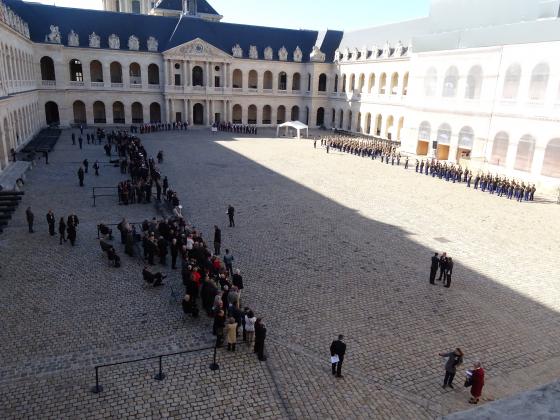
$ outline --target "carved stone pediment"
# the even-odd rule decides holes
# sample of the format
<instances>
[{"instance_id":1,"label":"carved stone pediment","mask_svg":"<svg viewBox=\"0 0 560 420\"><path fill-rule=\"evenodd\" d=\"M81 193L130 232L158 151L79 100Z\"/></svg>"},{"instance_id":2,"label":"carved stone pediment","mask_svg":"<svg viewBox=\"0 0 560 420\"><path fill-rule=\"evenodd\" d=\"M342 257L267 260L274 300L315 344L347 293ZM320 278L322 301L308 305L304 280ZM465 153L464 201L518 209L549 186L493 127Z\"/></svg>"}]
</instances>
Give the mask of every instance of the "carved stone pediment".
<instances>
[{"instance_id":1,"label":"carved stone pediment","mask_svg":"<svg viewBox=\"0 0 560 420\"><path fill-rule=\"evenodd\" d=\"M180 60L184 59L186 55L195 59L204 59L208 58L217 59L221 61L231 61L231 55L212 45L200 38L197 38L193 40L164 52L165 58L172 58Z\"/></svg>"},{"instance_id":2,"label":"carved stone pediment","mask_svg":"<svg viewBox=\"0 0 560 420\"><path fill-rule=\"evenodd\" d=\"M272 60L273 58L273 51L271 47L269 46L265 48L264 53L264 58L267 60Z\"/></svg>"},{"instance_id":3,"label":"carved stone pediment","mask_svg":"<svg viewBox=\"0 0 560 420\"><path fill-rule=\"evenodd\" d=\"M135 35L131 35L128 40L128 49L131 50L139 50L140 42L139 44L139 39Z\"/></svg>"},{"instance_id":4,"label":"carved stone pediment","mask_svg":"<svg viewBox=\"0 0 560 420\"><path fill-rule=\"evenodd\" d=\"M114 49L120 49L120 41L119 37L115 34L111 34L108 39L108 42L109 48Z\"/></svg>"},{"instance_id":5,"label":"carved stone pediment","mask_svg":"<svg viewBox=\"0 0 560 420\"><path fill-rule=\"evenodd\" d=\"M249 54L249 58L254 59L258 59L258 50L256 46L252 45L250 45Z\"/></svg>"},{"instance_id":6,"label":"carved stone pediment","mask_svg":"<svg viewBox=\"0 0 560 420\"><path fill-rule=\"evenodd\" d=\"M75 33L72 29L68 35L68 46L78 47L79 45L79 38L78 34Z\"/></svg>"},{"instance_id":7,"label":"carved stone pediment","mask_svg":"<svg viewBox=\"0 0 560 420\"><path fill-rule=\"evenodd\" d=\"M278 52L279 60L282 61L287 61L288 57L288 52L287 50L283 45Z\"/></svg>"},{"instance_id":8,"label":"carved stone pediment","mask_svg":"<svg viewBox=\"0 0 560 420\"><path fill-rule=\"evenodd\" d=\"M89 35L89 47L94 48L100 48L100 36L93 32L93 33Z\"/></svg>"}]
</instances>

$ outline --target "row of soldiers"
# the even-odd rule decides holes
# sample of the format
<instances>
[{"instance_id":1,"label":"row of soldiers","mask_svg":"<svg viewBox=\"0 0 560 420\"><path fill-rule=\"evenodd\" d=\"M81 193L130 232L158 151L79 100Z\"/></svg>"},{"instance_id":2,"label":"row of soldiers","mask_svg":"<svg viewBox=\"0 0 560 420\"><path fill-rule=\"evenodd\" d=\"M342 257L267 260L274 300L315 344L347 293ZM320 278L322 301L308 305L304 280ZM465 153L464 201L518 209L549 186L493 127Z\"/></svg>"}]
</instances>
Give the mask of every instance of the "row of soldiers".
<instances>
[{"instance_id":1,"label":"row of soldiers","mask_svg":"<svg viewBox=\"0 0 560 420\"><path fill-rule=\"evenodd\" d=\"M379 156L382 162L400 165L401 155L398 151L396 143L389 140L377 139L368 140L364 139L358 139L354 137L338 135L321 138L321 146L326 147L328 154L330 147L342 152L352 154L362 157L370 158L376 160Z\"/></svg>"},{"instance_id":2,"label":"row of soldiers","mask_svg":"<svg viewBox=\"0 0 560 420\"><path fill-rule=\"evenodd\" d=\"M478 171L476 175L472 171L467 168L462 169L462 165L443 162L433 159L425 161L416 159L415 172L456 183L466 183L469 189L472 183L475 190L487 191L491 194L495 194L500 197L505 196L509 199L515 198L518 202L525 201L534 201L534 197L536 190L535 185L508 178L498 174L484 173Z\"/></svg>"},{"instance_id":3,"label":"row of soldiers","mask_svg":"<svg viewBox=\"0 0 560 420\"><path fill-rule=\"evenodd\" d=\"M220 131L237 133L248 134L252 134L257 135L257 125L236 124L228 122L229 123L223 122L213 124L213 127Z\"/></svg>"},{"instance_id":4,"label":"row of soldiers","mask_svg":"<svg viewBox=\"0 0 560 420\"><path fill-rule=\"evenodd\" d=\"M189 122L174 122L170 123L148 123L140 125L140 133L143 134L161 131L182 130L187 130L189 126Z\"/></svg>"}]
</instances>

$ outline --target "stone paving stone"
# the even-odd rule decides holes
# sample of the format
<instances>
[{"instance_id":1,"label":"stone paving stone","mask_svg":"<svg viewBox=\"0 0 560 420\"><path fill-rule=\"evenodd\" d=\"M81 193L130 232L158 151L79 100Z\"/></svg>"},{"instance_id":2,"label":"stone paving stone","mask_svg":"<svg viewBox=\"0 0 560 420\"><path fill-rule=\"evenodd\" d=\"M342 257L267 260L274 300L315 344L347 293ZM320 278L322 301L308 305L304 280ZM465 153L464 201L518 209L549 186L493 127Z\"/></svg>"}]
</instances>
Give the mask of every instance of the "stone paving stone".
<instances>
[{"instance_id":1,"label":"stone paving stone","mask_svg":"<svg viewBox=\"0 0 560 420\"><path fill-rule=\"evenodd\" d=\"M101 146L85 145L83 152L71 144L69 131L65 131L48 166L41 162L28 176L24 198L0 240L2 263L0 365L1 418L211 418L431 418L465 408L463 399L440 389L444 362L436 353L458 346L465 350L467 365L479 357L485 364L488 377L501 377L526 368L525 390L541 384L539 374L531 375L529 367L558 356L560 293L555 282L560 276L556 262L560 243L552 228L558 214L558 206L536 203L521 205L387 165L347 155L314 150L310 141L212 135L205 131L158 133L141 136L151 154L164 149L163 172L183 199L184 212L210 239L214 223L222 226L224 247L230 247L247 283L242 299L264 317L269 330L268 362L262 364L250 355L220 353L222 369L215 375L202 356L172 359L166 365L167 378L161 382L153 381L154 368L143 364L111 369L102 376L106 390L100 395L90 394L94 365L213 344L207 317L183 320L179 304L170 303L170 286L158 290L142 288L141 261L123 255L122 269L109 268L98 247L96 226L98 222L117 223L123 216L138 222L159 214L152 205L118 206L114 197L103 197L92 207L90 186L114 186L122 177L117 168L103 165L99 179L88 173L85 188L78 188L76 171L82 159L105 161ZM48 236L44 216L51 207L57 217L75 212L81 220L75 249ZM429 259L433 250L450 252L455 262L452 289L428 285ZM346 378L338 382L329 374L328 345L339 332L346 335L349 349L344 368ZM34 208L37 234L28 235L24 212L28 204ZM225 211L229 202L237 208L236 229L227 228ZM180 290L180 278L176 272L167 281Z\"/></svg>"}]
</instances>

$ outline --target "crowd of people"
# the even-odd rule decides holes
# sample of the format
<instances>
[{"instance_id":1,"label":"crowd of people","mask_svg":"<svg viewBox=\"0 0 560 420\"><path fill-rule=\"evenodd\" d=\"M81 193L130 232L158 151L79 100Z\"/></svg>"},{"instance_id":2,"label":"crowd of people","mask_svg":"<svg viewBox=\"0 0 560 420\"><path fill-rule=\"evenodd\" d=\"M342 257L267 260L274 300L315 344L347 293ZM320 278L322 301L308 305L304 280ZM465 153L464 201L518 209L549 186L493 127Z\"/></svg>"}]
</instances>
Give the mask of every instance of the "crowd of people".
<instances>
[{"instance_id":1,"label":"crowd of people","mask_svg":"<svg viewBox=\"0 0 560 420\"><path fill-rule=\"evenodd\" d=\"M139 130L140 134L145 134L154 132L175 130L186 131L189 126L189 122L182 122L164 123L158 122L160 123L148 123L140 125Z\"/></svg>"},{"instance_id":2,"label":"crowd of people","mask_svg":"<svg viewBox=\"0 0 560 420\"><path fill-rule=\"evenodd\" d=\"M415 172L450 182L457 183L464 183L469 189L472 185L475 190L479 190L518 201L534 201L536 189L535 184L530 184L519 180L511 179L499 174L484 173L480 170L475 174L470 170L458 164L426 158L415 161ZM341 152L373 159L379 158L382 163L400 166L402 161L405 169L409 169L409 157L401 155L399 151L399 143L388 140L358 138L340 134L322 137L320 143L326 150L328 154L331 148ZM313 146L316 147L316 139Z\"/></svg>"},{"instance_id":3,"label":"crowd of people","mask_svg":"<svg viewBox=\"0 0 560 420\"><path fill-rule=\"evenodd\" d=\"M470 387L471 398L469 400L469 404L478 404L482 394L482 390L484 386L485 373L480 361L474 361L473 368L466 371L465 387ZM454 389L453 382L457 369L458 368L463 365L464 352L460 348L456 348L455 350L439 353L439 356L447 358L445 366L445 371L444 382L442 386L443 389L449 388Z\"/></svg>"},{"instance_id":4,"label":"crowd of people","mask_svg":"<svg viewBox=\"0 0 560 420\"><path fill-rule=\"evenodd\" d=\"M67 218L61 217L58 224L59 242L61 245L69 240L71 244L74 247L77 237L77 231L79 223L79 220L76 214L70 214ZM46 216L49 234L51 236L56 236L56 218L52 209L49 209ZM31 207L27 207L25 214L29 233L35 233L34 228L34 214Z\"/></svg>"},{"instance_id":5,"label":"crowd of people","mask_svg":"<svg viewBox=\"0 0 560 420\"><path fill-rule=\"evenodd\" d=\"M436 281L443 281L443 286L450 289L451 281L451 275L452 277L454 263L452 257L448 256L444 251L440 257L437 251L431 259L430 276L430 284L434 285L436 280L436 276L439 269L439 277Z\"/></svg>"},{"instance_id":6,"label":"crowd of people","mask_svg":"<svg viewBox=\"0 0 560 420\"><path fill-rule=\"evenodd\" d=\"M215 123L211 126L219 131L246 134L252 134L256 135L258 130L256 125L241 124L228 122L218 122L220 123Z\"/></svg>"}]
</instances>

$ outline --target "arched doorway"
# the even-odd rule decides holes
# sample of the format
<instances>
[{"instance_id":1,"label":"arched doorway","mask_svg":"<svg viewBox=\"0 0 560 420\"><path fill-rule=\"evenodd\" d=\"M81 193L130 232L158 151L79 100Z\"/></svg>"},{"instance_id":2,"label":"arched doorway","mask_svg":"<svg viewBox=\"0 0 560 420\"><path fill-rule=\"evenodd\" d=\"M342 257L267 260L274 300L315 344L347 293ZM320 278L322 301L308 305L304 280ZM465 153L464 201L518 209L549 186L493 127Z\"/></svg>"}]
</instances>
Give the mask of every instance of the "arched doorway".
<instances>
[{"instance_id":1,"label":"arched doorway","mask_svg":"<svg viewBox=\"0 0 560 420\"><path fill-rule=\"evenodd\" d=\"M118 101L113 103L113 123L116 124L124 124L125 122L125 116L124 105L122 102Z\"/></svg>"},{"instance_id":2,"label":"arched doorway","mask_svg":"<svg viewBox=\"0 0 560 420\"><path fill-rule=\"evenodd\" d=\"M560 178L560 139L556 138L549 141L545 150L544 161L543 159L542 175L549 177Z\"/></svg>"},{"instance_id":3,"label":"arched doorway","mask_svg":"<svg viewBox=\"0 0 560 420\"><path fill-rule=\"evenodd\" d=\"M293 106L291 109L291 121L298 121L299 119L299 107L297 106Z\"/></svg>"},{"instance_id":4,"label":"arched doorway","mask_svg":"<svg viewBox=\"0 0 560 420\"><path fill-rule=\"evenodd\" d=\"M161 108L159 104L155 102L150 104L150 122L153 123L160 123L161 121Z\"/></svg>"},{"instance_id":5,"label":"arched doorway","mask_svg":"<svg viewBox=\"0 0 560 420\"><path fill-rule=\"evenodd\" d=\"M143 115L143 108L142 104L138 102L134 102L131 107L132 121L132 123L137 124L141 124L144 122Z\"/></svg>"},{"instance_id":6,"label":"arched doorway","mask_svg":"<svg viewBox=\"0 0 560 420\"><path fill-rule=\"evenodd\" d=\"M106 118L105 107L104 103L100 101L96 101L93 105L94 123L100 123L105 124L106 122Z\"/></svg>"},{"instance_id":7,"label":"arched doorway","mask_svg":"<svg viewBox=\"0 0 560 420\"><path fill-rule=\"evenodd\" d=\"M285 106L281 105L280 105L277 110L277 124L281 124L285 122L286 118L286 110Z\"/></svg>"},{"instance_id":8,"label":"arched doorway","mask_svg":"<svg viewBox=\"0 0 560 420\"><path fill-rule=\"evenodd\" d=\"M370 134L371 132L371 113L367 113L366 115L366 119L365 134Z\"/></svg>"},{"instance_id":9,"label":"arched doorway","mask_svg":"<svg viewBox=\"0 0 560 420\"><path fill-rule=\"evenodd\" d=\"M102 65L98 60L94 60L90 62L90 78L91 82L98 83L103 83L103 70Z\"/></svg>"},{"instance_id":10,"label":"arched doorway","mask_svg":"<svg viewBox=\"0 0 560 420\"><path fill-rule=\"evenodd\" d=\"M248 124L257 124L257 107L254 105L250 105L248 108Z\"/></svg>"},{"instance_id":11,"label":"arched doorway","mask_svg":"<svg viewBox=\"0 0 560 420\"><path fill-rule=\"evenodd\" d=\"M235 124L241 124L242 122L242 109L241 105L237 104L233 106L232 111L232 122Z\"/></svg>"},{"instance_id":12,"label":"arched doorway","mask_svg":"<svg viewBox=\"0 0 560 420\"><path fill-rule=\"evenodd\" d=\"M86 111L85 104L81 101L75 101L73 104L73 109L74 123L77 124L86 124Z\"/></svg>"},{"instance_id":13,"label":"arched doorway","mask_svg":"<svg viewBox=\"0 0 560 420\"><path fill-rule=\"evenodd\" d=\"M203 125L204 123L204 106L200 103L196 103L193 107L193 123L196 125Z\"/></svg>"},{"instance_id":14,"label":"arched doorway","mask_svg":"<svg viewBox=\"0 0 560 420\"><path fill-rule=\"evenodd\" d=\"M47 125L58 125L60 122L58 105L54 102L50 101L45 104L45 109L46 121Z\"/></svg>"},{"instance_id":15,"label":"arched doorway","mask_svg":"<svg viewBox=\"0 0 560 420\"><path fill-rule=\"evenodd\" d=\"M262 124L271 124L271 114L272 110L270 105L266 105L263 107Z\"/></svg>"},{"instance_id":16,"label":"arched doorway","mask_svg":"<svg viewBox=\"0 0 560 420\"><path fill-rule=\"evenodd\" d=\"M51 57L47 56L43 56L40 61L41 75L43 81L54 81L56 80L55 75L54 63Z\"/></svg>"},{"instance_id":17,"label":"arched doorway","mask_svg":"<svg viewBox=\"0 0 560 420\"><path fill-rule=\"evenodd\" d=\"M323 126L324 124L324 109L323 107L321 107L317 109L316 124L318 126Z\"/></svg>"}]
</instances>

